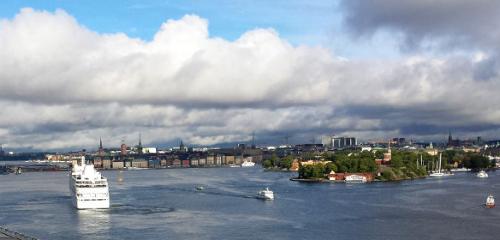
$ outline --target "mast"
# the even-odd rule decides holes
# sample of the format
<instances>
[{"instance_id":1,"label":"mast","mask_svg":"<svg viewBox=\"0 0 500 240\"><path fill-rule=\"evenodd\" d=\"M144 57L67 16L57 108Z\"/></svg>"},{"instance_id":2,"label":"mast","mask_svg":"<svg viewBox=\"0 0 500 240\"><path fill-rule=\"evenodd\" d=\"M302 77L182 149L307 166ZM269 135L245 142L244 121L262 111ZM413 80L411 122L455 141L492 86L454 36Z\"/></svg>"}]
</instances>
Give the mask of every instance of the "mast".
<instances>
[{"instance_id":1,"label":"mast","mask_svg":"<svg viewBox=\"0 0 500 240\"><path fill-rule=\"evenodd\" d=\"M442 162L441 164L442 158L442 153L440 153L439 162L439 167L438 172L441 173L441 166Z\"/></svg>"}]
</instances>

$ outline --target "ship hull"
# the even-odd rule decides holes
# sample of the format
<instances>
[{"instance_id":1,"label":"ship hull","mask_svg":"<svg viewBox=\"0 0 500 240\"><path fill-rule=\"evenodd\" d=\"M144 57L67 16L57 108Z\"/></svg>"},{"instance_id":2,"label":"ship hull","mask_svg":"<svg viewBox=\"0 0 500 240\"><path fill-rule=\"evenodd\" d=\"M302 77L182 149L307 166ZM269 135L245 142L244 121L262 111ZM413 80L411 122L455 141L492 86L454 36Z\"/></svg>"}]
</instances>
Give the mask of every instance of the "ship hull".
<instances>
[{"instance_id":1,"label":"ship hull","mask_svg":"<svg viewBox=\"0 0 500 240\"><path fill-rule=\"evenodd\" d=\"M110 207L110 203L109 199L105 200L93 201L89 201L77 200L74 196L73 198L73 206L77 209L81 210L86 209L107 209Z\"/></svg>"}]
</instances>

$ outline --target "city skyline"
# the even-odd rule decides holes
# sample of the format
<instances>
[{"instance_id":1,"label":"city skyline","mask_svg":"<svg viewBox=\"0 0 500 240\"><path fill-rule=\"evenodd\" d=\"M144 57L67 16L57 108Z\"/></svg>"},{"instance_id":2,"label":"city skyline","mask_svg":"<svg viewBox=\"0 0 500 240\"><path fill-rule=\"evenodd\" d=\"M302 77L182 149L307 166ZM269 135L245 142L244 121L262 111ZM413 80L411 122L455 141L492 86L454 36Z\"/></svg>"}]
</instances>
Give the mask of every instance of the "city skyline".
<instances>
[{"instance_id":1,"label":"city skyline","mask_svg":"<svg viewBox=\"0 0 500 240\"><path fill-rule=\"evenodd\" d=\"M419 140L446 140L449 131L460 138L496 139L500 134L499 84L499 63L500 17L495 13L500 4L492 1L443 1L438 6L430 1L405 2L390 0L372 2L353 0L349 1L309 1L243 2L220 1L213 3L153 1L147 4L136 1L111 1L106 4L82 6L76 2L22 1L7 1L0 12L0 140L5 148L50 150L94 147L100 136L110 139L107 145L119 146L122 139L135 143L138 132L142 133L144 144L166 145L181 139L193 145L209 145L250 141L254 131L260 140L280 142L286 134L291 134L296 142L310 142L311 137L331 134L353 136L362 139L378 139L402 136Z\"/></svg>"}]
</instances>

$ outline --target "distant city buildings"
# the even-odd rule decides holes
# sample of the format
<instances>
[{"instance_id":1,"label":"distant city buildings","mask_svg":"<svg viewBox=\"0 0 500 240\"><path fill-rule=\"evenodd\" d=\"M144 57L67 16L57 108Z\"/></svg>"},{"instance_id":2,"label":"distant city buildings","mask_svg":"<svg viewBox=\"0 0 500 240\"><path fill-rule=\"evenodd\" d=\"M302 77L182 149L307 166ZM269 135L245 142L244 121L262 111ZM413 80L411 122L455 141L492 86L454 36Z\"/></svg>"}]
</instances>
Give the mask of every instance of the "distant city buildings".
<instances>
[{"instance_id":1,"label":"distant city buildings","mask_svg":"<svg viewBox=\"0 0 500 240\"><path fill-rule=\"evenodd\" d=\"M326 147L332 149L340 149L356 147L357 145L357 139L354 137L343 137L327 136L323 136L322 139L322 144Z\"/></svg>"}]
</instances>

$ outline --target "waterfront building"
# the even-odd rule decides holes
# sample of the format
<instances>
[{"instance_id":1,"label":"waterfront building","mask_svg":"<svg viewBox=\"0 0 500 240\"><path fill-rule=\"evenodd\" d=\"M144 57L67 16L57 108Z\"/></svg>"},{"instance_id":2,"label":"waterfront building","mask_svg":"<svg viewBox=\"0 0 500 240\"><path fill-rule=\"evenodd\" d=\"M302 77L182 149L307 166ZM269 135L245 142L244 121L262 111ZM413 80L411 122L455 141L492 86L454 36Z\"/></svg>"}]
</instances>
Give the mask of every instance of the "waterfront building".
<instances>
[{"instance_id":1,"label":"waterfront building","mask_svg":"<svg viewBox=\"0 0 500 240\"><path fill-rule=\"evenodd\" d=\"M354 147L357 145L357 139L354 137L335 137L333 138L332 139L332 145L334 149L340 149Z\"/></svg>"}]
</instances>

